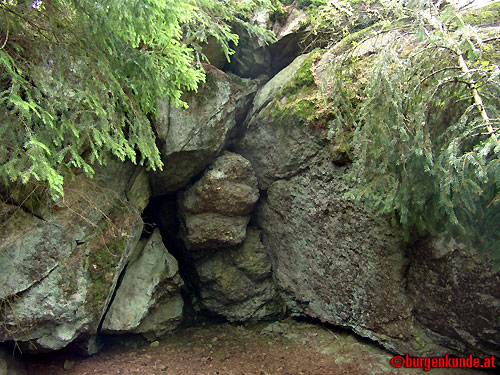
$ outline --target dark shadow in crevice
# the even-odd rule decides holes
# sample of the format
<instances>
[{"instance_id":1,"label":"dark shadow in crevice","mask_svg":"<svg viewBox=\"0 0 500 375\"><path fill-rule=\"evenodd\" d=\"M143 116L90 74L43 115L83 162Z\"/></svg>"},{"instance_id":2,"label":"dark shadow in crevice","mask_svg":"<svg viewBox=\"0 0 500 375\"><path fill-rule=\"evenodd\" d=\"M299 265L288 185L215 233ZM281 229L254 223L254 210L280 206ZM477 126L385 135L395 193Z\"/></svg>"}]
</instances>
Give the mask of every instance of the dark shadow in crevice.
<instances>
[{"instance_id":1,"label":"dark shadow in crevice","mask_svg":"<svg viewBox=\"0 0 500 375\"><path fill-rule=\"evenodd\" d=\"M198 306L199 295L196 287L199 283L198 275L194 266L194 261L187 250L182 240L179 235L181 224L178 214L177 193L152 198L143 213L143 220L145 223L144 235L148 236L157 228L159 229L165 246L170 254L176 258L179 268L179 273L184 282L181 292L184 302L183 320L180 327L188 327L198 325L203 322L213 321L212 317L205 316ZM202 177L201 173L193 179L193 183Z\"/></svg>"}]
</instances>

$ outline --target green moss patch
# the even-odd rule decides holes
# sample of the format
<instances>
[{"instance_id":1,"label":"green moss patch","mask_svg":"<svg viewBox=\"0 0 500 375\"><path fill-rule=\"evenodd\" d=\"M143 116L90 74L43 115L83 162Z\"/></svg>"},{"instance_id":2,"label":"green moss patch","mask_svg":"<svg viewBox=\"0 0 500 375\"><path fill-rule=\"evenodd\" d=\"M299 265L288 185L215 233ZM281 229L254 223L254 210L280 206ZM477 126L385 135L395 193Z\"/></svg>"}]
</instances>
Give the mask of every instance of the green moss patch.
<instances>
[{"instance_id":1,"label":"green moss patch","mask_svg":"<svg viewBox=\"0 0 500 375\"><path fill-rule=\"evenodd\" d=\"M465 22L477 26L487 26L496 25L500 24L500 1L496 1L484 7L477 9L469 10L463 18Z\"/></svg>"},{"instance_id":2,"label":"green moss patch","mask_svg":"<svg viewBox=\"0 0 500 375\"><path fill-rule=\"evenodd\" d=\"M320 108L318 104L318 100L317 95L318 87L315 80L313 72L313 64L316 58L320 56L320 52L310 55L303 63L294 76L278 93L270 107L270 113L274 123L281 124L286 124L296 118L305 122L309 122Z\"/></svg>"},{"instance_id":3,"label":"green moss patch","mask_svg":"<svg viewBox=\"0 0 500 375\"><path fill-rule=\"evenodd\" d=\"M87 246L87 265L86 263L87 274L91 285L86 300L86 309L97 315L101 313L104 306L112 291L113 284L119 263L128 242L128 238L127 229L133 226L133 223L136 218L134 214L125 214L118 210L113 216L105 220L105 229L100 231L98 235L91 240ZM114 225L119 222L118 226Z\"/></svg>"},{"instance_id":4,"label":"green moss patch","mask_svg":"<svg viewBox=\"0 0 500 375\"><path fill-rule=\"evenodd\" d=\"M323 55L323 51L319 51L310 55L303 63L294 76L277 94L275 98L267 108L261 114L270 117L274 125L285 130L283 136L286 136L286 128L297 123L302 123L312 128L319 137L327 139L330 143L330 154L334 163L345 164L351 160L352 146L352 137L353 125L351 119L347 119L346 111L350 111L359 104L359 98L355 95L353 90L348 90L347 87L357 85L354 72L348 76L342 77L341 81L335 83L343 92L326 92L318 86L314 71L314 62ZM366 69L362 60L355 63L363 66L359 69ZM342 101L336 94L342 95ZM350 82L343 82L344 79Z\"/></svg>"}]
</instances>

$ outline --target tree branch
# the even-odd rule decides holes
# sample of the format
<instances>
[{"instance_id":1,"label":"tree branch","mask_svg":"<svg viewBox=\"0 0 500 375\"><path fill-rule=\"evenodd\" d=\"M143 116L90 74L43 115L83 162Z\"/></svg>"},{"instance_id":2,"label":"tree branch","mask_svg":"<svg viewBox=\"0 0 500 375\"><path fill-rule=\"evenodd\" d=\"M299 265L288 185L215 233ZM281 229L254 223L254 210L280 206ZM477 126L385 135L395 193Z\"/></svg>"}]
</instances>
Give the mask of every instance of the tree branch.
<instances>
[{"instance_id":1,"label":"tree branch","mask_svg":"<svg viewBox=\"0 0 500 375\"><path fill-rule=\"evenodd\" d=\"M474 101L480 112L481 117L485 123L488 131L495 141L498 141L494 130L490 123L490 119L487 113L485 108L481 97L479 93L475 82L472 77L472 75L463 56L461 52L457 52L459 61L460 68L469 81Z\"/></svg>"}]
</instances>

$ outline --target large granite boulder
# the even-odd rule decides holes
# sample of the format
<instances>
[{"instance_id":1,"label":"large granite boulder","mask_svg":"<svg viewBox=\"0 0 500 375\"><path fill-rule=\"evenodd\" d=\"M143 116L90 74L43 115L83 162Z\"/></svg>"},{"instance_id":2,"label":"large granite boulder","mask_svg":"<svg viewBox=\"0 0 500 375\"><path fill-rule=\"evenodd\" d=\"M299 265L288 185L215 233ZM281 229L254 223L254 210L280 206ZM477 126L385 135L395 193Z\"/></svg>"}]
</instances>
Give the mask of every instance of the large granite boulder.
<instances>
[{"instance_id":1,"label":"large granite boulder","mask_svg":"<svg viewBox=\"0 0 500 375\"><path fill-rule=\"evenodd\" d=\"M246 228L249 220L249 216L243 216L231 217L215 213L202 213L193 215L189 214L184 217L181 222L181 235L187 248L196 257L198 252L206 253L206 250L215 249L221 247L230 247L242 243L246 237Z\"/></svg>"},{"instance_id":2,"label":"large granite boulder","mask_svg":"<svg viewBox=\"0 0 500 375\"><path fill-rule=\"evenodd\" d=\"M220 153L227 143L237 122L241 121L242 113L246 113L246 109L258 87L258 81L233 77L207 64L206 69L206 81L196 93L188 93L184 99L188 104L189 108L177 108L164 99L158 99L157 117L155 127L164 166L163 171L158 171L151 176L153 195L157 196L174 192L180 190L195 176L204 170Z\"/></svg>"},{"instance_id":3,"label":"large granite boulder","mask_svg":"<svg viewBox=\"0 0 500 375\"><path fill-rule=\"evenodd\" d=\"M179 325L182 318L183 302L180 292L183 282L178 272L178 265L176 260L165 248L160 232L157 228L148 239L141 240L136 249L132 259L125 269L123 278L116 292L115 296L103 321L102 332L107 333L143 333L149 336L159 336L174 329Z\"/></svg>"},{"instance_id":4,"label":"large granite boulder","mask_svg":"<svg viewBox=\"0 0 500 375\"><path fill-rule=\"evenodd\" d=\"M253 221L262 231L262 241L271 259L274 279L291 314L307 316L348 328L361 335L377 341L391 351L414 355L466 354L472 352L487 355L498 354L499 333L497 317L500 285L499 274L482 261L456 250L438 256L420 244L409 250L397 226L392 226L387 218L377 217L367 208L352 202L344 195L352 186L346 175L350 167L348 163L338 163L332 152L332 143L314 125L314 113L320 112L321 94L329 92L318 79L325 76L332 68L323 64L336 63L331 49L330 54L301 56L258 91L256 95L244 137L235 145L235 150L252 162L260 188L267 191L259 202ZM371 46L363 46L360 57L378 52Z\"/></svg>"},{"instance_id":5,"label":"large granite boulder","mask_svg":"<svg viewBox=\"0 0 500 375\"><path fill-rule=\"evenodd\" d=\"M27 212L20 206L1 203L0 282L1 313L0 341L14 341L32 351L57 350L76 340L95 335L112 296L120 275L138 242L143 226L140 215L148 198L147 180L130 165L111 161L107 166L98 169L93 181L81 175L66 183L64 198L40 211L45 216L37 216Z\"/></svg>"},{"instance_id":6,"label":"large granite boulder","mask_svg":"<svg viewBox=\"0 0 500 375\"><path fill-rule=\"evenodd\" d=\"M344 176L347 168L335 166L330 160L316 158L308 169L287 180L277 180L269 187L267 197L258 207L256 221L263 231L263 241L271 256L275 281L280 288L292 314L310 316L340 326L346 327L363 336L379 341L389 349L407 353L415 353L419 348L412 345L424 339L414 332L419 330L412 321L412 306L406 292L405 273L407 262L401 236L384 218L375 218L371 212L342 197L350 187Z\"/></svg>"},{"instance_id":7,"label":"large granite boulder","mask_svg":"<svg viewBox=\"0 0 500 375\"><path fill-rule=\"evenodd\" d=\"M186 99L189 109L179 108L171 105L167 99L159 99L157 120L155 124L160 150L164 164L164 170L153 174L152 179L153 195L161 195L178 190L188 183L191 178L202 171L217 155L224 145L228 134L235 124L234 112L235 108L231 98L231 82L229 76L214 67L207 67L206 83L195 93L190 93Z\"/></svg>"},{"instance_id":8,"label":"large granite boulder","mask_svg":"<svg viewBox=\"0 0 500 375\"><path fill-rule=\"evenodd\" d=\"M271 262L260 239L260 231L248 227L247 237L242 244L234 248L220 250L213 254L196 261L194 265L198 276L197 288L201 305L205 312L224 317L230 321L238 321L257 320L275 315L282 311L282 306L271 276Z\"/></svg>"},{"instance_id":9,"label":"large granite boulder","mask_svg":"<svg viewBox=\"0 0 500 375\"><path fill-rule=\"evenodd\" d=\"M238 34L239 40L237 45L233 47L235 53L230 57L231 61L224 67L240 77L251 78L255 78L261 75L269 75L271 72L271 56L266 44L265 38L261 35L257 35L251 32L242 25L236 24L233 28L235 33ZM269 10L259 10L251 16L249 22L259 27L267 28L269 14Z\"/></svg>"},{"instance_id":10,"label":"large granite boulder","mask_svg":"<svg viewBox=\"0 0 500 375\"><path fill-rule=\"evenodd\" d=\"M237 145L236 150L251 162L257 176L260 188L266 190L274 180L281 178L288 178L309 165L311 158L315 156L321 148L316 137L304 125L302 121L273 121L271 113L272 102L279 96L282 89L291 83L294 77L312 55L306 54L298 57L288 66L280 72L261 88L255 96L248 123L246 136L241 139Z\"/></svg>"},{"instance_id":11,"label":"large granite boulder","mask_svg":"<svg viewBox=\"0 0 500 375\"><path fill-rule=\"evenodd\" d=\"M308 9L300 9L293 6L283 7L287 14L282 18L275 18L271 28L276 36L276 42L270 45L269 49L271 56L271 70L274 75L287 66L298 56L303 53L304 48L307 47L307 42L306 37L308 26Z\"/></svg>"}]
</instances>

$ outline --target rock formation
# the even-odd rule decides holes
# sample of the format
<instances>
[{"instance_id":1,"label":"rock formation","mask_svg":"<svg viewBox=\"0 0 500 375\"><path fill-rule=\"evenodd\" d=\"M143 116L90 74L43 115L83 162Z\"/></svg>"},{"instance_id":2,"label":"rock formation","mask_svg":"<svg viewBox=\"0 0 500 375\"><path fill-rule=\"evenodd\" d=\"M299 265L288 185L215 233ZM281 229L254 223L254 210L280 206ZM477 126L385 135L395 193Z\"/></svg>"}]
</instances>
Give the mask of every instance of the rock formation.
<instances>
[{"instance_id":1,"label":"rock formation","mask_svg":"<svg viewBox=\"0 0 500 375\"><path fill-rule=\"evenodd\" d=\"M149 238L141 241L138 245L132 259L126 269L122 280L102 324L102 333L143 333L149 337L153 335L158 337L165 333L174 329L179 325L182 318L183 302L180 292L183 282L178 273L178 264L175 258L165 248L160 232L157 228Z\"/></svg>"},{"instance_id":2,"label":"rock formation","mask_svg":"<svg viewBox=\"0 0 500 375\"><path fill-rule=\"evenodd\" d=\"M198 294L202 308L210 313L223 316L231 321L242 321L260 318L275 314L278 308L277 296L271 276L271 266L269 258L260 240L260 232L247 227L251 212L259 197L256 177L248 161L236 153L224 152L208 169L200 180L179 195L178 202L181 221L181 232L188 254L193 260Z\"/></svg>"},{"instance_id":3,"label":"rock formation","mask_svg":"<svg viewBox=\"0 0 500 375\"><path fill-rule=\"evenodd\" d=\"M159 97L155 127L165 169L154 174L125 163L111 162L97 170L93 181L80 175L65 184L65 198L47 206L15 197L0 204L0 342L15 342L24 349L39 352L58 350L76 343L88 353L96 351L96 336L108 333L140 333L151 339L177 328L183 318L184 295L194 300L201 313L237 322L270 318L286 313L341 326L377 342L392 352L420 356L477 354L500 356L500 275L488 261L451 240L421 239L406 243L398 226L345 196L354 184L346 177L352 156L335 136L327 138L320 126L310 119L330 120L312 96L317 94L325 103L331 93L328 77L338 63L351 39L325 50L317 50L298 56L297 40L304 32L300 21L306 18L303 10L292 10L287 19L273 24L279 41L270 48L245 34L231 65L219 60L219 66L245 77L277 73L279 45L288 46L286 56L291 62L264 84L265 79L244 79L207 65L207 84L197 92L185 95L189 109L173 108ZM368 41L357 40L349 56L361 60L377 53L395 34L388 33ZM155 200L147 209L160 229L145 230L141 216L152 194ZM167 218L161 218L163 206L172 211Z\"/></svg>"},{"instance_id":4,"label":"rock formation","mask_svg":"<svg viewBox=\"0 0 500 375\"><path fill-rule=\"evenodd\" d=\"M0 287L2 303L0 315L3 319L0 329L0 341L14 340L20 344L26 343L26 349L34 351L57 350L78 339L95 335L116 287L119 276L130 258L142 232L142 221L139 215L147 201L147 180L134 173L135 167L113 161L97 172L96 178L92 181L80 175L65 186L66 197L48 208L43 218L26 213L21 207L2 204L2 241L0 245ZM134 199L129 201L126 197L128 191Z\"/></svg>"}]
</instances>

